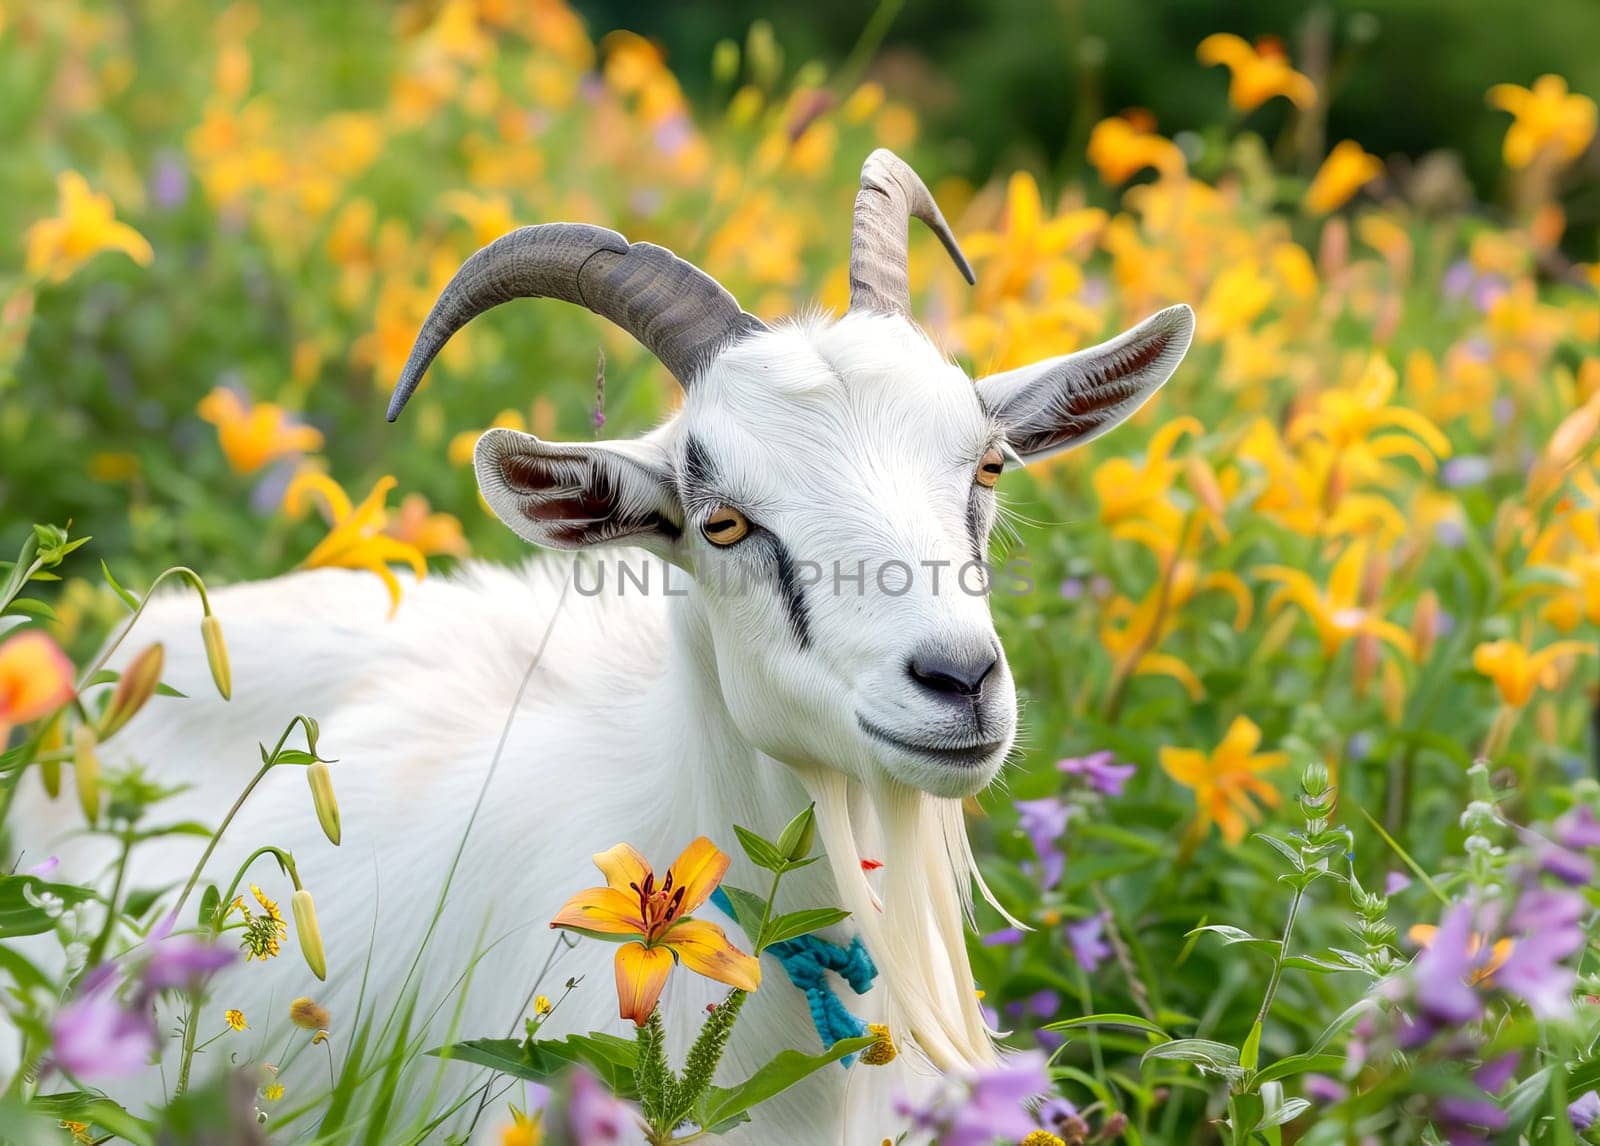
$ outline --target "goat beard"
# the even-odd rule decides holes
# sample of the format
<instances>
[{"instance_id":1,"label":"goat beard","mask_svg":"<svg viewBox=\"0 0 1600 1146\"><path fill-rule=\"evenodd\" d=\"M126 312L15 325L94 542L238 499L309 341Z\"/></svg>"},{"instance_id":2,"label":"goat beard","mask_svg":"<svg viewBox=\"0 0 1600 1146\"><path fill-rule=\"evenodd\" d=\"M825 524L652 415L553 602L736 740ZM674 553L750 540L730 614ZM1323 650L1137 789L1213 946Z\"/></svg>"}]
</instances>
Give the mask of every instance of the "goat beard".
<instances>
[{"instance_id":1,"label":"goat beard","mask_svg":"<svg viewBox=\"0 0 1600 1146\"><path fill-rule=\"evenodd\" d=\"M885 1020L896 1040L908 1039L935 1068L960 1074L996 1064L995 1034L982 1015L966 946L965 926L972 924L972 887L1013 922L996 901L978 873L966 833L961 800L937 797L886 778L868 786L831 770L806 769L799 776L816 805L817 821L842 906L850 912L879 971L886 996ZM864 856L883 857L883 894L881 901L868 883L861 862Z\"/></svg>"}]
</instances>

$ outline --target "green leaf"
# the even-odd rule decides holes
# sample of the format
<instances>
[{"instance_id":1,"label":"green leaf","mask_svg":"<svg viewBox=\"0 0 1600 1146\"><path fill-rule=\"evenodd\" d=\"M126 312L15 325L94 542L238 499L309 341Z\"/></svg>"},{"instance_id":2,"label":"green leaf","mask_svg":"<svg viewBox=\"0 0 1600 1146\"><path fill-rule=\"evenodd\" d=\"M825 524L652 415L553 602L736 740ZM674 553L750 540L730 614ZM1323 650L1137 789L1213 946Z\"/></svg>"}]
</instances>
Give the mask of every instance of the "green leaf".
<instances>
[{"instance_id":1,"label":"green leaf","mask_svg":"<svg viewBox=\"0 0 1600 1146\"><path fill-rule=\"evenodd\" d=\"M748 829L735 825L734 830L745 853L757 866L769 871L778 872L787 866L788 862L772 843Z\"/></svg>"},{"instance_id":2,"label":"green leaf","mask_svg":"<svg viewBox=\"0 0 1600 1146\"><path fill-rule=\"evenodd\" d=\"M820 908L803 910L780 915L770 920L759 944L763 949L776 943L810 933L835 924L849 917L851 912L836 908Z\"/></svg>"},{"instance_id":3,"label":"green leaf","mask_svg":"<svg viewBox=\"0 0 1600 1146\"><path fill-rule=\"evenodd\" d=\"M108 584L130 610L137 611L140 603L137 597L119 584L103 559L100 564L103 576Z\"/></svg>"},{"instance_id":4,"label":"green leaf","mask_svg":"<svg viewBox=\"0 0 1600 1146\"><path fill-rule=\"evenodd\" d=\"M1345 972L1357 969L1342 963L1338 963L1307 955L1293 955L1285 958L1282 962L1283 967L1305 970L1317 973L1330 973Z\"/></svg>"},{"instance_id":5,"label":"green leaf","mask_svg":"<svg viewBox=\"0 0 1600 1146\"><path fill-rule=\"evenodd\" d=\"M635 1041L608 1034L593 1032L588 1035L572 1035L560 1040L548 1039L525 1042L508 1039L482 1039L450 1044L427 1052L434 1056L473 1063L522 1079L547 1082L575 1064L586 1065L618 1096L632 1101L638 1097L635 1075L637 1048Z\"/></svg>"},{"instance_id":6,"label":"green leaf","mask_svg":"<svg viewBox=\"0 0 1600 1146\"><path fill-rule=\"evenodd\" d=\"M1252 1026L1239 1055L1239 1065L1247 1070L1254 1070L1259 1057L1259 1046L1262 1033L1262 1022L1258 1019Z\"/></svg>"},{"instance_id":7,"label":"green leaf","mask_svg":"<svg viewBox=\"0 0 1600 1146\"><path fill-rule=\"evenodd\" d=\"M1298 871L1304 871L1305 863L1299 849L1276 837L1262 833L1256 833L1255 838L1269 845L1287 860Z\"/></svg>"},{"instance_id":8,"label":"green leaf","mask_svg":"<svg viewBox=\"0 0 1600 1146\"><path fill-rule=\"evenodd\" d=\"M160 897L177 885L172 882L161 887L151 888L136 888L128 891L120 910L135 921L145 915Z\"/></svg>"},{"instance_id":9,"label":"green leaf","mask_svg":"<svg viewBox=\"0 0 1600 1146\"><path fill-rule=\"evenodd\" d=\"M29 598L18 598L9 604L0 616L15 615L54 621L58 618L53 609L46 603Z\"/></svg>"},{"instance_id":10,"label":"green leaf","mask_svg":"<svg viewBox=\"0 0 1600 1146\"><path fill-rule=\"evenodd\" d=\"M1226 945L1243 945L1260 949L1277 949L1280 945L1278 940L1255 937L1237 927L1220 925L1201 925L1187 934L1210 933L1219 936Z\"/></svg>"},{"instance_id":11,"label":"green leaf","mask_svg":"<svg viewBox=\"0 0 1600 1146\"><path fill-rule=\"evenodd\" d=\"M1256 1072L1251 1078L1251 1083L1256 1086L1305 1073L1319 1072L1336 1073L1343 1068L1345 1061L1341 1056L1322 1054L1299 1054L1280 1059Z\"/></svg>"},{"instance_id":12,"label":"green leaf","mask_svg":"<svg viewBox=\"0 0 1600 1146\"><path fill-rule=\"evenodd\" d=\"M1274 1109L1265 1113L1256 1124L1254 1129L1259 1131L1286 1124L1311 1108L1311 1103L1303 1098L1290 1098Z\"/></svg>"},{"instance_id":13,"label":"green leaf","mask_svg":"<svg viewBox=\"0 0 1600 1146\"><path fill-rule=\"evenodd\" d=\"M1415 875L1441 903L1448 904L1449 900L1435 883L1429 874L1384 828L1366 809L1358 804L1357 808L1370 825Z\"/></svg>"},{"instance_id":14,"label":"green leaf","mask_svg":"<svg viewBox=\"0 0 1600 1146\"><path fill-rule=\"evenodd\" d=\"M1150 1048L1142 1055L1141 1064L1154 1059L1188 1062L1230 1077L1240 1075L1239 1052L1235 1047L1210 1040L1190 1038L1170 1041Z\"/></svg>"},{"instance_id":15,"label":"green leaf","mask_svg":"<svg viewBox=\"0 0 1600 1146\"><path fill-rule=\"evenodd\" d=\"M73 1092L34 1097L27 1105L29 1109L44 1112L49 1118L88 1122L122 1138L137 1146L151 1146L154 1141L153 1129L149 1123L132 1115L115 1102L86 1094Z\"/></svg>"},{"instance_id":16,"label":"green leaf","mask_svg":"<svg viewBox=\"0 0 1600 1146\"><path fill-rule=\"evenodd\" d=\"M1042 1029L1052 1031L1064 1031L1084 1027L1101 1026L1124 1027L1140 1030L1170 1041L1170 1035L1158 1025L1141 1016L1125 1013L1098 1013L1082 1017L1045 1024Z\"/></svg>"},{"instance_id":17,"label":"green leaf","mask_svg":"<svg viewBox=\"0 0 1600 1146\"><path fill-rule=\"evenodd\" d=\"M724 883L721 888L731 902L735 919L741 929L752 944L757 943L766 909L766 900L759 895Z\"/></svg>"},{"instance_id":18,"label":"green leaf","mask_svg":"<svg viewBox=\"0 0 1600 1146\"><path fill-rule=\"evenodd\" d=\"M93 898L92 891L75 885L48 883L36 876L13 875L0 877L0 940L49 932L54 927L54 920L37 902L42 896L51 895L62 901L63 906L71 906Z\"/></svg>"},{"instance_id":19,"label":"green leaf","mask_svg":"<svg viewBox=\"0 0 1600 1146\"><path fill-rule=\"evenodd\" d=\"M220 892L216 884L208 884L201 896L198 914L198 921L203 926L210 926L220 901Z\"/></svg>"},{"instance_id":20,"label":"green leaf","mask_svg":"<svg viewBox=\"0 0 1600 1146\"><path fill-rule=\"evenodd\" d=\"M874 1036L840 1040L820 1055L808 1055L792 1049L783 1051L743 1082L731 1088L711 1087L702 1103L698 1123L713 1134L723 1133L743 1119L750 1108L780 1093L823 1067L872 1045Z\"/></svg>"}]
</instances>

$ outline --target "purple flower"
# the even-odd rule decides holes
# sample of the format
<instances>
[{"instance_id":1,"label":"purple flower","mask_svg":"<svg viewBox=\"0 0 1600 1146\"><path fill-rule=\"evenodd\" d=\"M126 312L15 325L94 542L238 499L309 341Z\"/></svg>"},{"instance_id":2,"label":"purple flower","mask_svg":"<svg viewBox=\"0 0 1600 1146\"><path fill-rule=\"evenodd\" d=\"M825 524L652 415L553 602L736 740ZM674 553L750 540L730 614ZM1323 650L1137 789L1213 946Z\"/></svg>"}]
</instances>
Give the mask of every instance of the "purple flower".
<instances>
[{"instance_id":1,"label":"purple flower","mask_svg":"<svg viewBox=\"0 0 1600 1146\"><path fill-rule=\"evenodd\" d=\"M642 1142L637 1122L628 1106L609 1092L591 1075L584 1071L574 1072L567 1098L565 1116L570 1132L570 1139L574 1146L613 1146L617 1144Z\"/></svg>"},{"instance_id":2,"label":"purple flower","mask_svg":"<svg viewBox=\"0 0 1600 1146\"><path fill-rule=\"evenodd\" d=\"M991 1070L981 1072L973 1078L966 1100L953 1113L936 1140L940 1146L990 1146L997 1137L1020 1140L1035 1129L1034 1121L1022 1106L1025 1100L1050 1090L1050 1081L1045 1069L1045 1056L1037 1050L1020 1054Z\"/></svg>"},{"instance_id":3,"label":"purple flower","mask_svg":"<svg viewBox=\"0 0 1600 1146\"><path fill-rule=\"evenodd\" d=\"M1088 1127L1075 1105L1065 1098L1051 1097L1041 1104L1035 1115L1042 1127L1069 1141L1083 1141L1087 1138Z\"/></svg>"},{"instance_id":4,"label":"purple flower","mask_svg":"<svg viewBox=\"0 0 1600 1146\"><path fill-rule=\"evenodd\" d=\"M156 1046L156 1033L150 1013L125 1009L112 994L110 979L102 976L97 984L63 1007L52 1022L52 1060L64 1070L83 1081L94 1082L130 1077L144 1071Z\"/></svg>"},{"instance_id":5,"label":"purple flower","mask_svg":"<svg viewBox=\"0 0 1600 1146\"><path fill-rule=\"evenodd\" d=\"M1007 946L1013 946L1021 942L1025 935L1020 929L1013 927L1007 927L984 935L981 940L981 945L986 947Z\"/></svg>"},{"instance_id":6,"label":"purple flower","mask_svg":"<svg viewBox=\"0 0 1600 1146\"><path fill-rule=\"evenodd\" d=\"M1064 871L1065 859L1056 844L1065 831L1072 809L1056 797L1045 797L1040 799L1016 801L1019 817L1019 826L1030 838L1040 861L1040 871L1043 890L1049 891L1058 884Z\"/></svg>"},{"instance_id":7,"label":"purple flower","mask_svg":"<svg viewBox=\"0 0 1600 1146\"><path fill-rule=\"evenodd\" d=\"M1061 997L1059 993L1049 988L1044 988L1020 1000L1016 1000L1006 1005L1006 1013L1015 1018L1030 1016L1038 1018L1047 1018L1055 1015L1061 1006Z\"/></svg>"},{"instance_id":8,"label":"purple flower","mask_svg":"<svg viewBox=\"0 0 1600 1146\"><path fill-rule=\"evenodd\" d=\"M1579 849L1600 847L1600 823L1592 809L1586 805L1580 805L1559 818L1554 825L1557 842L1566 848Z\"/></svg>"},{"instance_id":9,"label":"purple flower","mask_svg":"<svg viewBox=\"0 0 1600 1146\"><path fill-rule=\"evenodd\" d=\"M1112 949L1104 940L1103 933L1104 925L1108 917L1107 913L1101 913L1067 925L1065 931L1075 959L1086 973L1093 973L1104 960L1111 955Z\"/></svg>"},{"instance_id":10,"label":"purple flower","mask_svg":"<svg viewBox=\"0 0 1600 1146\"><path fill-rule=\"evenodd\" d=\"M165 148L159 155L150 179L151 197L157 206L168 211L181 207L187 199L189 190L189 178L181 152Z\"/></svg>"},{"instance_id":11,"label":"purple flower","mask_svg":"<svg viewBox=\"0 0 1600 1146\"><path fill-rule=\"evenodd\" d=\"M164 936L154 944L149 958L139 975L146 989L153 991L190 987L208 975L231 964L236 956L232 951L191 935Z\"/></svg>"},{"instance_id":12,"label":"purple flower","mask_svg":"<svg viewBox=\"0 0 1600 1146\"><path fill-rule=\"evenodd\" d=\"M1448 299L1459 299L1464 297L1471 288L1476 276L1472 264L1465 258L1452 263L1443 276L1441 282L1442 292Z\"/></svg>"},{"instance_id":13,"label":"purple flower","mask_svg":"<svg viewBox=\"0 0 1600 1146\"><path fill-rule=\"evenodd\" d=\"M1554 844L1545 843L1537 849L1539 869L1572 887L1584 887L1592 881L1594 874L1594 864L1589 858L1577 852Z\"/></svg>"},{"instance_id":14,"label":"purple flower","mask_svg":"<svg viewBox=\"0 0 1600 1146\"><path fill-rule=\"evenodd\" d=\"M1520 1054L1510 1053L1484 1063L1474 1072L1473 1080L1489 1094L1498 1093L1512 1077L1520 1060Z\"/></svg>"},{"instance_id":15,"label":"purple flower","mask_svg":"<svg viewBox=\"0 0 1600 1146\"><path fill-rule=\"evenodd\" d=\"M1472 455L1463 455L1448 459L1441 468L1441 484L1450 489L1455 489L1479 485L1488 479L1492 472L1492 464L1488 458Z\"/></svg>"},{"instance_id":16,"label":"purple flower","mask_svg":"<svg viewBox=\"0 0 1600 1146\"><path fill-rule=\"evenodd\" d=\"M1305 1076L1304 1085L1304 1096L1314 1103L1329 1104L1342 1101L1346 1094L1346 1087L1338 1080L1320 1073L1310 1073Z\"/></svg>"},{"instance_id":17,"label":"purple flower","mask_svg":"<svg viewBox=\"0 0 1600 1146\"><path fill-rule=\"evenodd\" d=\"M1059 586L1059 595L1065 600L1078 600L1084 595L1085 585L1081 578L1070 577L1063 580Z\"/></svg>"},{"instance_id":18,"label":"purple flower","mask_svg":"<svg viewBox=\"0 0 1600 1146\"><path fill-rule=\"evenodd\" d=\"M51 855L44 860L24 870L23 874L44 879L49 877L59 865L59 858Z\"/></svg>"},{"instance_id":19,"label":"purple flower","mask_svg":"<svg viewBox=\"0 0 1600 1146\"><path fill-rule=\"evenodd\" d=\"M1058 761L1056 767L1061 773L1083 776L1092 787L1107 796L1120 796L1126 783L1136 771L1135 765L1121 765L1114 763L1114 754L1110 751L1102 751L1078 758L1068 758Z\"/></svg>"},{"instance_id":20,"label":"purple flower","mask_svg":"<svg viewBox=\"0 0 1600 1146\"><path fill-rule=\"evenodd\" d=\"M1583 899L1571 891L1536 888L1522 894L1508 927L1515 937L1512 949L1504 964L1495 973L1496 985L1524 999L1537 1017L1549 1019L1566 1014L1571 1008L1571 993L1577 975L1564 962L1584 945L1584 935L1578 923L1583 912Z\"/></svg>"},{"instance_id":21,"label":"purple flower","mask_svg":"<svg viewBox=\"0 0 1600 1146\"><path fill-rule=\"evenodd\" d=\"M1420 1022L1411 1033L1425 1042L1437 1026L1457 1026L1477 1020L1482 1015L1482 1001L1467 981L1487 953L1486 945L1473 953L1473 912L1470 904L1458 903L1447 912L1427 948L1417 957L1412 966Z\"/></svg>"},{"instance_id":22,"label":"purple flower","mask_svg":"<svg viewBox=\"0 0 1600 1146\"><path fill-rule=\"evenodd\" d=\"M1397 870L1390 870L1387 874L1385 880L1385 896L1394 896L1407 889L1412 882L1408 876Z\"/></svg>"},{"instance_id":23,"label":"purple flower","mask_svg":"<svg viewBox=\"0 0 1600 1146\"><path fill-rule=\"evenodd\" d=\"M1575 1129L1581 1132L1589 1130L1600 1117L1600 1093L1590 1091L1567 1106L1567 1113Z\"/></svg>"}]
</instances>

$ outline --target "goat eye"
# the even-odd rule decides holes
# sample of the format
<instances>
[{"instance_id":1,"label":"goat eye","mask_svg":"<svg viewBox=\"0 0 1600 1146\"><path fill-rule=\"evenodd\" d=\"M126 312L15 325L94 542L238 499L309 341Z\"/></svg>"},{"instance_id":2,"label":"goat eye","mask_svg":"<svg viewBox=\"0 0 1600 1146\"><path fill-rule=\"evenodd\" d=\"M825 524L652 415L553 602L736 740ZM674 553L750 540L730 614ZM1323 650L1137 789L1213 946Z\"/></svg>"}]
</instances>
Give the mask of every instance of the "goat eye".
<instances>
[{"instance_id":1,"label":"goat eye","mask_svg":"<svg viewBox=\"0 0 1600 1146\"><path fill-rule=\"evenodd\" d=\"M750 525L746 517L739 511L727 506L721 506L712 512L702 527L702 531L707 540L718 546L729 546L739 541L748 534Z\"/></svg>"},{"instance_id":2,"label":"goat eye","mask_svg":"<svg viewBox=\"0 0 1600 1146\"><path fill-rule=\"evenodd\" d=\"M998 448L991 447L981 458L975 476L976 483L985 487L991 488L995 487L1004 469L1004 457Z\"/></svg>"}]
</instances>

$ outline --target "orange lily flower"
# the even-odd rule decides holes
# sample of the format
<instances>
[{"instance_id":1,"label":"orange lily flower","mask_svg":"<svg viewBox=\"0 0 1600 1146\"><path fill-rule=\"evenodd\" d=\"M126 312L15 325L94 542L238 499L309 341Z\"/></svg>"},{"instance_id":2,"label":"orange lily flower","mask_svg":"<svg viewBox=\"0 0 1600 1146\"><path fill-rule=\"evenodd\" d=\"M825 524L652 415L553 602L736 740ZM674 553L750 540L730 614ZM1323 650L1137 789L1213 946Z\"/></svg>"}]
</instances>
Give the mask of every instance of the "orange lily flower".
<instances>
[{"instance_id":1,"label":"orange lily flower","mask_svg":"<svg viewBox=\"0 0 1600 1146\"><path fill-rule=\"evenodd\" d=\"M1227 843L1236 845L1244 838L1249 823L1262 819L1256 801L1270 808L1280 804L1279 792L1258 775L1285 765L1289 758L1286 752L1256 753L1261 737L1260 728L1245 715L1234 719L1223 739L1210 754L1198 749L1162 746L1158 754L1162 767L1174 780L1194 790L1201 828L1217 823Z\"/></svg>"},{"instance_id":2,"label":"orange lily flower","mask_svg":"<svg viewBox=\"0 0 1600 1146\"><path fill-rule=\"evenodd\" d=\"M1346 140L1336 145L1322 163L1304 197L1304 208L1314 214L1328 214L1342 206L1364 186L1380 176L1384 169L1382 161L1366 151L1356 141Z\"/></svg>"},{"instance_id":3,"label":"orange lily flower","mask_svg":"<svg viewBox=\"0 0 1600 1146\"><path fill-rule=\"evenodd\" d=\"M223 387L216 387L201 401L197 409L201 418L217 427L220 446L231 468L240 475L254 473L272 461L294 454L315 451L323 444L323 435L313 427L294 424L281 406L267 402L248 405L235 392Z\"/></svg>"},{"instance_id":4,"label":"orange lily flower","mask_svg":"<svg viewBox=\"0 0 1600 1146\"><path fill-rule=\"evenodd\" d=\"M1148 115L1126 113L1102 120L1092 129L1085 154L1107 184L1119 186L1148 166L1163 176L1181 175L1187 169L1182 150L1172 141L1154 132L1153 123Z\"/></svg>"},{"instance_id":5,"label":"orange lily flower","mask_svg":"<svg viewBox=\"0 0 1600 1146\"><path fill-rule=\"evenodd\" d=\"M115 219L113 203L106 194L93 192L82 174L68 170L58 176L58 216L41 220L31 226L26 235L26 268L30 274L42 274L55 283L66 279L97 254L109 250L122 251L141 266L150 265L154 256L149 242L134 228Z\"/></svg>"},{"instance_id":6,"label":"orange lily flower","mask_svg":"<svg viewBox=\"0 0 1600 1146\"><path fill-rule=\"evenodd\" d=\"M1596 133L1597 109L1595 101L1581 94L1570 93L1566 79L1559 75L1547 74L1538 78L1531 89L1512 84L1496 84L1487 94L1488 103L1512 114L1515 120L1508 130L1503 145L1503 157L1509 167L1525 168L1543 153L1551 152L1564 161L1571 161L1583 153Z\"/></svg>"},{"instance_id":7,"label":"orange lily flower","mask_svg":"<svg viewBox=\"0 0 1600 1146\"><path fill-rule=\"evenodd\" d=\"M306 469L297 474L285 492L283 506L292 516L302 516L312 496L320 496L332 529L302 563L303 568L338 567L369 570L381 578L391 597L391 617L398 608L401 596L400 583L388 566L392 561L409 564L419 584L426 574L426 561L417 547L382 533L389 520L384 502L397 481L390 475L379 480L360 506L354 506L342 488L329 475Z\"/></svg>"},{"instance_id":8,"label":"orange lily flower","mask_svg":"<svg viewBox=\"0 0 1600 1146\"><path fill-rule=\"evenodd\" d=\"M718 925L688 917L705 902L721 881L731 860L707 838L701 836L688 845L659 882L647 861L633 847L622 843L592 858L606 879L608 886L588 889L572 897L551 922L550 927L569 929L601 939L623 942L615 958L615 972L621 1017L642 1027L651 1016L673 965L679 961L698 973L747 992L758 989L761 977L759 961L735 948Z\"/></svg>"},{"instance_id":9,"label":"orange lily flower","mask_svg":"<svg viewBox=\"0 0 1600 1146\"><path fill-rule=\"evenodd\" d=\"M385 535L415 547L426 556L445 555L465 558L470 550L458 518L446 512L433 512L427 498L419 493L410 493L402 500L397 518L384 531Z\"/></svg>"},{"instance_id":10,"label":"orange lily flower","mask_svg":"<svg viewBox=\"0 0 1600 1146\"><path fill-rule=\"evenodd\" d=\"M975 265L988 267L980 280L986 287L984 298L991 300L1025 297L1036 277L1059 256L1096 236L1106 223L1106 212L1098 208L1077 208L1052 218L1047 214L1035 179L1027 172L1015 172L1009 180L1003 231L974 233L963 240L964 249Z\"/></svg>"},{"instance_id":11,"label":"orange lily flower","mask_svg":"<svg viewBox=\"0 0 1600 1146\"><path fill-rule=\"evenodd\" d=\"M1537 688L1552 688L1557 682L1557 661L1564 657L1593 653L1593 646L1583 641L1558 641L1532 654L1518 641L1502 639L1481 644L1474 649L1473 666L1480 673L1493 679L1505 704L1518 708L1527 704Z\"/></svg>"},{"instance_id":12,"label":"orange lily flower","mask_svg":"<svg viewBox=\"0 0 1600 1146\"><path fill-rule=\"evenodd\" d=\"M1369 633L1392 645L1397 652L1409 659L1414 658L1414 646L1409 633L1399 626L1380 617L1375 608L1362 603L1362 579L1367 565L1368 543L1364 538L1352 541L1330 572L1325 592L1303 571L1280 565L1262 566L1255 571L1261 579L1281 583L1267 604L1274 613L1289 602L1299 605L1316 627L1325 656L1333 656L1345 642L1358 634Z\"/></svg>"},{"instance_id":13,"label":"orange lily flower","mask_svg":"<svg viewBox=\"0 0 1600 1146\"><path fill-rule=\"evenodd\" d=\"M0 745L4 744L9 727L45 716L68 702L73 697L73 666L54 640L42 632L27 631L0 643Z\"/></svg>"},{"instance_id":14,"label":"orange lily flower","mask_svg":"<svg viewBox=\"0 0 1600 1146\"><path fill-rule=\"evenodd\" d=\"M1235 34L1217 33L1205 38L1197 48L1197 60L1208 66L1223 64L1231 70L1229 101L1238 111L1249 112L1275 96L1283 96L1303 110L1315 103L1317 94L1311 79L1291 67L1280 41L1273 37L1261 37L1254 46Z\"/></svg>"}]
</instances>

